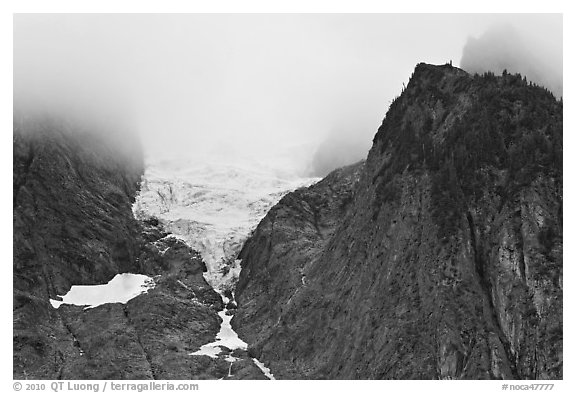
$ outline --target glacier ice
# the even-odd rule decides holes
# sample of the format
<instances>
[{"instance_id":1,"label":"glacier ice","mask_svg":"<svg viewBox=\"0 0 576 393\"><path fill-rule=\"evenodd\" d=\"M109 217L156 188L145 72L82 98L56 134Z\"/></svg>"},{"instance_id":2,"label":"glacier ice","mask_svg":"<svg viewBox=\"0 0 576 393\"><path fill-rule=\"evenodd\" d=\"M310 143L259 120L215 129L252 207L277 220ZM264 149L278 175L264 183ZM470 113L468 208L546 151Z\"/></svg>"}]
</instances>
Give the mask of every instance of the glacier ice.
<instances>
[{"instance_id":1,"label":"glacier ice","mask_svg":"<svg viewBox=\"0 0 576 393\"><path fill-rule=\"evenodd\" d=\"M271 208L275 204L287 193L297 188L310 185L319 180L318 178L304 178L288 171L262 165L252 160L228 162L201 162L190 159L175 159L171 160L150 160L147 166L140 192L133 206L134 215L139 218L154 216L160 220L167 230L196 250L200 252L207 266L206 279L216 291L221 292L227 289L233 290L240 271L240 262L236 257L247 237Z\"/></svg>"},{"instance_id":2,"label":"glacier ice","mask_svg":"<svg viewBox=\"0 0 576 393\"><path fill-rule=\"evenodd\" d=\"M226 289L233 292L241 270L241 261L237 257L242 245L264 216L285 194L298 188L315 183L319 178L304 178L287 170L284 165L273 166L264 165L253 159L242 160L235 156L232 162L225 160L163 159L149 160L143 180L141 190L133 206L134 215L138 218L156 217L172 235L184 241L202 255L208 270L204 275L209 284L220 294L225 305L235 301L224 296ZM233 315L228 315L226 308L218 313L222 321L219 331L214 341L204 345L190 355L218 358L223 348L247 350L248 345L240 339L230 324ZM252 360L270 380L274 378L269 369L256 359ZM237 359L229 353L224 359L230 363L228 376L231 376L231 364Z\"/></svg>"}]
</instances>

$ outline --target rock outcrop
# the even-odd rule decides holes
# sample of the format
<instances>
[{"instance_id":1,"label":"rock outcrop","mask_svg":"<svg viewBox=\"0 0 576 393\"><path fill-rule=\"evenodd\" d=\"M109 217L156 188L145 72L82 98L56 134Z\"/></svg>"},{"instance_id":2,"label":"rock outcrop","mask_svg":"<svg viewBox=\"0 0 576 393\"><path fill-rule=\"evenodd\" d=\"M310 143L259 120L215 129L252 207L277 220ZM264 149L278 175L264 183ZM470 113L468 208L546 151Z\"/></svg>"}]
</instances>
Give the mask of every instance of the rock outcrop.
<instances>
[{"instance_id":1,"label":"rock outcrop","mask_svg":"<svg viewBox=\"0 0 576 393\"><path fill-rule=\"evenodd\" d=\"M242 271L236 294L238 309L232 324L241 337L251 344L249 351L267 365L277 378L407 379L562 379L562 103L546 90L528 83L518 75L470 75L456 67L418 64L405 90L391 105L365 162L336 171L314 186L288 194L267 214L241 251Z\"/></svg>"},{"instance_id":2,"label":"rock outcrop","mask_svg":"<svg viewBox=\"0 0 576 393\"><path fill-rule=\"evenodd\" d=\"M189 355L213 339L220 329L220 319L216 313L224 307L221 298L202 277L206 267L199 254L181 241L167 235L154 219L139 223L133 217L132 208L143 167L136 140L127 134L81 129L78 125L48 118L34 119L16 117L14 133L14 228L13 375L15 379L174 379L226 378L229 373L229 364L223 360ZM48 301L68 292L72 285L105 284L117 274L126 272L144 274L155 278L156 287L126 303L105 304L91 309L65 304L56 309ZM244 367L236 366L240 375L261 374L251 363Z\"/></svg>"}]
</instances>

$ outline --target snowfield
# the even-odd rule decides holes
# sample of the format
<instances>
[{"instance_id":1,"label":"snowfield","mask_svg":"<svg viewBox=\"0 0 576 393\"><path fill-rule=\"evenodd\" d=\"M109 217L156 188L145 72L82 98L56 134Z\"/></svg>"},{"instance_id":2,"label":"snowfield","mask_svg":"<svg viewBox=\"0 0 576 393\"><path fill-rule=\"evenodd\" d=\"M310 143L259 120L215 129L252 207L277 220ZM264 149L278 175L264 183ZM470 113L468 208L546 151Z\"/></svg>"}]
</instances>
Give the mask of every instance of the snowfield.
<instances>
[{"instance_id":1,"label":"snowfield","mask_svg":"<svg viewBox=\"0 0 576 393\"><path fill-rule=\"evenodd\" d=\"M139 295L146 292L150 289L154 288L155 284L152 278L145 275L125 273L116 275L113 279L106 284L98 285L76 285L72 286L68 293L62 297L62 301L50 299L50 303L54 308L58 308L63 304L67 304L81 306L85 306L85 309L93 308L108 303L125 303Z\"/></svg>"}]
</instances>

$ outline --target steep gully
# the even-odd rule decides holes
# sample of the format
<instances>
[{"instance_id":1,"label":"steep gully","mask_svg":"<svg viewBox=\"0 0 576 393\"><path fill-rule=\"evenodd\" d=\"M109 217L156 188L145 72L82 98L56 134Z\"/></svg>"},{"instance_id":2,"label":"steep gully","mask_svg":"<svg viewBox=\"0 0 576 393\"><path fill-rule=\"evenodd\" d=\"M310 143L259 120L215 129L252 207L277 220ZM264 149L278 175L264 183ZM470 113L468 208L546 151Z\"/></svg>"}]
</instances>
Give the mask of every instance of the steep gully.
<instances>
[{"instance_id":1,"label":"steep gully","mask_svg":"<svg viewBox=\"0 0 576 393\"><path fill-rule=\"evenodd\" d=\"M476 236L474 221L471 213L467 212L466 216L470 232L470 239L473 253L473 257L476 271L478 275L481 286L484 293L485 300L488 304L490 312L490 317L493 323L496 327L498 336L504 347L510 369L515 379L519 379L519 377L515 365L514 357L511 351L511 346L503 330L499 320L492 296L492 286L481 253Z\"/></svg>"},{"instance_id":2,"label":"steep gully","mask_svg":"<svg viewBox=\"0 0 576 393\"><path fill-rule=\"evenodd\" d=\"M204 275L205 279L220 296L225 307L217 313L221 320L220 329L214 340L204 345L197 351L190 353L191 356L207 356L213 359L222 358L229 363L228 377L233 377L231 366L241 358L234 355L248 350L248 344L240 338L230 323L237 307L234 291L240 272L240 261L236 257L245 240L268 211L285 194L299 187L309 185L317 180L279 172L251 161L228 165L224 163L210 164L195 162L170 160L150 163L143 177L141 190L133 206L136 218L157 217L169 232L192 248L199 250L208 267ZM268 379L275 379L269 368L249 353L249 357Z\"/></svg>"}]
</instances>

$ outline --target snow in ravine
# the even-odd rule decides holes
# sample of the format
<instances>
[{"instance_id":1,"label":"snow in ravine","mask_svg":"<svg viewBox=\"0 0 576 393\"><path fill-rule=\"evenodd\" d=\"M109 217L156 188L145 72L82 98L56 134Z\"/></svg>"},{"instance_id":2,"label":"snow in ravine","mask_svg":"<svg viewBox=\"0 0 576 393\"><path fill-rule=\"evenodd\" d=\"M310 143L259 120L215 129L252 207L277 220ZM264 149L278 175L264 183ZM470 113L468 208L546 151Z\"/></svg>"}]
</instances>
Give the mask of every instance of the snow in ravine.
<instances>
[{"instance_id":1,"label":"snow in ravine","mask_svg":"<svg viewBox=\"0 0 576 393\"><path fill-rule=\"evenodd\" d=\"M53 307L58 308L63 304L67 304L81 306L85 306L86 309L93 308L108 303L125 303L139 295L146 292L150 289L154 288L155 284L153 279L145 275L125 273L116 275L112 280L105 284L99 285L76 285L72 286L68 293L62 296L62 300L50 300Z\"/></svg>"},{"instance_id":2,"label":"snow in ravine","mask_svg":"<svg viewBox=\"0 0 576 393\"><path fill-rule=\"evenodd\" d=\"M197 351L190 355L204 355L216 358L221 351L220 347L226 347L232 351L236 349L247 349L247 344L239 338L236 332L232 329L231 324L232 315L228 315L225 309L218 313L222 321L219 332L216 337L215 341L204 345ZM230 355L225 359L232 362L237 360ZM223 297L224 302L226 303L230 300L224 297Z\"/></svg>"},{"instance_id":3,"label":"snow in ravine","mask_svg":"<svg viewBox=\"0 0 576 393\"><path fill-rule=\"evenodd\" d=\"M207 266L206 280L222 297L224 304L235 301L224 296L225 289L233 291L241 270L241 262L237 256L244 242L265 215L285 194L298 188L311 185L320 179L302 177L286 170L287 166L279 161L277 166L263 165L253 158L221 157L217 160L181 159L171 158L163 160L149 161L142 183L141 190L133 206L134 213L137 218L157 217L171 234L183 240L194 249L200 252ZM219 332L214 342L206 344L190 355L203 355L215 358L221 353L221 346L232 350L247 349L247 344L239 338L230 323L232 317L225 309L218 313L222 320ZM274 378L269 369L257 359L252 360L270 380ZM231 376L231 364L238 359L229 354L224 359L230 363L229 376Z\"/></svg>"},{"instance_id":4,"label":"snow in ravine","mask_svg":"<svg viewBox=\"0 0 576 393\"><path fill-rule=\"evenodd\" d=\"M267 367L261 362L257 359L256 358L252 358L252 359L254 363L264 374L267 378L271 380L275 380L275 378L268 367Z\"/></svg>"}]
</instances>

